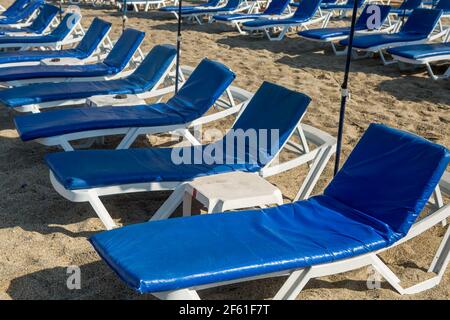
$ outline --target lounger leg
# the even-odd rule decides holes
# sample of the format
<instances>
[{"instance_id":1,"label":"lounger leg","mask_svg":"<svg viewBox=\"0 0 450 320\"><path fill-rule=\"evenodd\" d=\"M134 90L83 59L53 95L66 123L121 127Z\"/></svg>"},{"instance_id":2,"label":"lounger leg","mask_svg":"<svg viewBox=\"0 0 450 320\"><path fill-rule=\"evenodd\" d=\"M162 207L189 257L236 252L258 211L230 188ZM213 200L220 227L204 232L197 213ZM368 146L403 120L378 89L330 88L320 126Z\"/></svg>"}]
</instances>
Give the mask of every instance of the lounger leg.
<instances>
[{"instance_id":1,"label":"lounger leg","mask_svg":"<svg viewBox=\"0 0 450 320\"><path fill-rule=\"evenodd\" d=\"M310 275L311 267L303 269L294 271L289 277L274 297L273 300L294 300L298 295L310 279Z\"/></svg>"},{"instance_id":2,"label":"lounger leg","mask_svg":"<svg viewBox=\"0 0 450 320\"><path fill-rule=\"evenodd\" d=\"M435 75L429 63L427 63L429 62L425 63L427 70L428 73L430 77L434 80L438 80L440 78L436 75Z\"/></svg>"},{"instance_id":3,"label":"lounger leg","mask_svg":"<svg viewBox=\"0 0 450 320\"><path fill-rule=\"evenodd\" d=\"M181 185L177 186L169 197L151 218L150 221L156 220L160 220L168 218L182 202L185 192L185 184L179 184Z\"/></svg>"},{"instance_id":4,"label":"lounger leg","mask_svg":"<svg viewBox=\"0 0 450 320\"><path fill-rule=\"evenodd\" d=\"M450 227L449 227L446 232L435 256L431 265L429 269L429 272L434 272L439 274L445 270L449 262L450 256Z\"/></svg>"},{"instance_id":5,"label":"lounger leg","mask_svg":"<svg viewBox=\"0 0 450 320\"><path fill-rule=\"evenodd\" d=\"M96 193L92 191L88 191L89 198L89 202L95 211L102 222L105 226L107 230L110 230L116 227L117 227L107 210L101 201Z\"/></svg>"},{"instance_id":6,"label":"lounger leg","mask_svg":"<svg viewBox=\"0 0 450 320\"><path fill-rule=\"evenodd\" d=\"M74 149L71 145L67 140L62 140L64 141L61 141L60 145L63 150L67 152L70 151L74 151Z\"/></svg>"},{"instance_id":7,"label":"lounger leg","mask_svg":"<svg viewBox=\"0 0 450 320\"><path fill-rule=\"evenodd\" d=\"M385 57L382 51L383 50L379 50L378 52L382 61L384 65L388 65L392 64L397 63L397 60L392 60L388 61Z\"/></svg>"},{"instance_id":8,"label":"lounger leg","mask_svg":"<svg viewBox=\"0 0 450 320\"><path fill-rule=\"evenodd\" d=\"M186 289L182 289L180 290L172 291L157 293L152 293L153 295L159 299L164 300L200 300L200 298L198 294L195 290Z\"/></svg>"},{"instance_id":9,"label":"lounger leg","mask_svg":"<svg viewBox=\"0 0 450 320\"><path fill-rule=\"evenodd\" d=\"M184 192L183 201L183 216L190 216L192 213L192 197L188 192Z\"/></svg>"}]
</instances>

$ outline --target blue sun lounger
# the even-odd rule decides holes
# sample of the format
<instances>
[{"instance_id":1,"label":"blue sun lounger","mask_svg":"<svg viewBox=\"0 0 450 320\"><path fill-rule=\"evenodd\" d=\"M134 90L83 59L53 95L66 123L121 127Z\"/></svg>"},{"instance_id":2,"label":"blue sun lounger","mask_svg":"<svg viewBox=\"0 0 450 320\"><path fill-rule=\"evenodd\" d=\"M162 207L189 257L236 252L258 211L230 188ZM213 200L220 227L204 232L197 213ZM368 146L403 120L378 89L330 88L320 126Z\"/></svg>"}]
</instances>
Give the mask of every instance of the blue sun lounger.
<instances>
[{"instance_id":1,"label":"blue sun lounger","mask_svg":"<svg viewBox=\"0 0 450 320\"><path fill-rule=\"evenodd\" d=\"M109 49L110 43L108 36L108 34L111 28L111 23L105 21L98 18L94 18L93 22L81 40L76 46L75 48L56 50L28 50L9 52L0 52L0 68L7 67L40 64L41 60L48 59L58 59L69 58L78 59L81 61L92 57L100 51Z\"/></svg>"},{"instance_id":2,"label":"blue sun lounger","mask_svg":"<svg viewBox=\"0 0 450 320\"><path fill-rule=\"evenodd\" d=\"M273 17L277 18L285 12L288 7L290 0L272 0L264 11L260 13L238 13L234 14L216 15L212 17L213 21L229 24L237 28L240 33L244 33L241 28L242 23L254 20L261 18L269 18Z\"/></svg>"},{"instance_id":3,"label":"blue sun lounger","mask_svg":"<svg viewBox=\"0 0 450 320\"><path fill-rule=\"evenodd\" d=\"M15 117L15 125L23 142L34 140L45 145L59 145L66 151L73 151L70 141L85 138L100 137L113 134L124 134L125 136L119 144L118 149L128 148L139 135L177 129L184 134L190 134L185 129L190 122L199 118L227 91L228 87L235 77L233 72L221 64L204 58L177 93L165 103L133 106L90 108L75 108L55 110L43 113L20 116ZM176 50L168 46L157 46L148 56L135 73L129 77L130 81L120 80L112 80L107 82L116 82L118 90L122 92L133 92L126 87L130 87L129 82L140 75L136 82L141 81L147 77L147 83L156 83L163 70L160 65L163 58L172 64L176 54ZM213 120L240 111L240 106L234 107L230 105L224 112L215 112ZM147 65L144 71L143 65ZM160 72L154 72L160 68ZM150 73L156 73L152 77ZM160 56L165 54L165 58Z\"/></svg>"},{"instance_id":4,"label":"blue sun lounger","mask_svg":"<svg viewBox=\"0 0 450 320\"><path fill-rule=\"evenodd\" d=\"M303 28L311 24L322 22L322 28L325 28L331 16L331 13L323 15L320 9L321 0L302 0L299 6L296 10L293 15L285 18L274 19L262 18L251 21L245 22L241 25L243 30L251 32L264 32L270 41L275 41L282 40L289 28L296 27ZM276 37L271 34L271 30L275 30L278 34Z\"/></svg>"},{"instance_id":5,"label":"blue sun lounger","mask_svg":"<svg viewBox=\"0 0 450 320\"><path fill-rule=\"evenodd\" d=\"M200 299L197 290L245 281L284 275L290 276L274 298L279 299L295 299L310 279L344 272L371 265L400 293L413 293L422 291L438 284L449 262L450 231L444 237L433 269L438 275L406 290L399 285L400 281L377 254L415 236L438 223L450 215L450 205L432 213L433 221L425 219L415 223L419 215L438 184L450 160L450 153L445 147L435 144L415 135L381 125L371 124L342 168L322 194L308 199L272 208L247 211L222 213L175 218L132 225L97 234L90 238L90 242L101 257L126 285L141 293L150 293L161 299Z\"/></svg>"},{"instance_id":6,"label":"blue sun lounger","mask_svg":"<svg viewBox=\"0 0 450 320\"><path fill-rule=\"evenodd\" d=\"M59 8L55 6L47 4L44 4L40 9L39 13L29 26L20 27L20 28L14 27L4 28L0 28L0 37L6 35L15 35L23 33L33 35L40 35L48 31L57 15L59 12Z\"/></svg>"},{"instance_id":7,"label":"blue sun lounger","mask_svg":"<svg viewBox=\"0 0 450 320\"><path fill-rule=\"evenodd\" d=\"M50 171L51 180L55 190L68 200L79 202L89 202L107 229L115 227L114 222L100 200L100 196L124 193L175 189L166 207L173 205L178 206L183 182L202 176L234 171L260 172L263 176L276 174L311 161L313 170L309 175L314 180L319 175L334 150L335 139L326 137L326 143L289 161L275 164L271 162L281 151L294 132L302 127L300 122L310 101L308 96L268 83L263 84L240 114L233 127L224 138L212 144L173 148L156 148L113 150L87 150L49 154L46 158ZM165 118L176 117L175 122L186 123L202 114L192 110L191 101L196 92L191 92L187 98L181 97L172 101L175 107L164 107L161 113ZM255 145L247 139L240 140L239 133L254 130L266 130L268 141L258 134ZM206 150L223 148L223 152L217 152L217 157L223 160L214 161ZM236 138L238 150L227 149L227 142L233 142ZM150 124L158 125L162 120L155 109L155 117ZM174 160L180 154L188 161L179 163ZM203 153L202 159L190 158ZM188 91L186 85L181 88ZM154 117L150 112L150 120ZM76 166L68 165L76 162ZM208 109L212 103L207 103Z\"/></svg>"},{"instance_id":8,"label":"blue sun lounger","mask_svg":"<svg viewBox=\"0 0 450 320\"><path fill-rule=\"evenodd\" d=\"M11 25L21 23L29 23L33 16L42 4L43 4L44 0L31 0L22 5L20 4L8 13L9 12L4 12L0 18L0 26Z\"/></svg>"},{"instance_id":9,"label":"blue sun lounger","mask_svg":"<svg viewBox=\"0 0 450 320\"><path fill-rule=\"evenodd\" d=\"M339 11L341 16L346 14L344 13L353 10L354 5L355 1L357 1L357 7L360 8L362 7L365 1L365 0L347 0L346 2L341 4L331 3L322 4L321 7L322 10L326 10Z\"/></svg>"},{"instance_id":10,"label":"blue sun lounger","mask_svg":"<svg viewBox=\"0 0 450 320\"><path fill-rule=\"evenodd\" d=\"M202 24L202 19L207 17L208 23L212 22L212 18L214 15L225 14L230 14L234 13L241 12L250 8L246 0L227 0L226 5L212 8L200 8L182 11L181 16L191 21L195 21L199 24Z\"/></svg>"},{"instance_id":11,"label":"blue sun lounger","mask_svg":"<svg viewBox=\"0 0 450 320\"><path fill-rule=\"evenodd\" d=\"M219 8L222 1L223 0L209 0L205 3L191 6L182 6L181 10L184 11L194 10L201 9L208 9ZM175 15L176 18L178 18L178 6L165 6L158 9L158 10L162 12L169 12Z\"/></svg>"},{"instance_id":12,"label":"blue sun lounger","mask_svg":"<svg viewBox=\"0 0 450 320\"><path fill-rule=\"evenodd\" d=\"M422 4L422 0L404 0L399 7L395 7L391 9L391 13L397 15L401 17L405 17L410 15L414 9L420 8Z\"/></svg>"},{"instance_id":13,"label":"blue sun lounger","mask_svg":"<svg viewBox=\"0 0 450 320\"><path fill-rule=\"evenodd\" d=\"M338 51L334 43L343 39L347 38L350 33L350 27L335 27L333 28L320 28L307 30L297 33L302 37L308 40L325 43L330 43L332 47L333 51L336 55L343 54L347 51ZM369 19L373 13L371 10L370 5L366 5L360 15L357 19L355 25L355 32L359 33L366 32L379 32L380 29L377 29L369 30L368 23ZM377 5L380 9L380 28L386 21L390 12L391 7L387 5Z\"/></svg>"},{"instance_id":14,"label":"blue sun lounger","mask_svg":"<svg viewBox=\"0 0 450 320\"><path fill-rule=\"evenodd\" d=\"M2 12L0 14L0 19L2 19L6 17L13 17L15 16L22 11L24 7L28 5L28 3L32 0L16 0L7 8Z\"/></svg>"},{"instance_id":15,"label":"blue sun lounger","mask_svg":"<svg viewBox=\"0 0 450 320\"><path fill-rule=\"evenodd\" d=\"M72 105L85 104L87 99L94 96L109 96L133 94L134 95L143 94L142 98L151 98L161 96L158 92L158 88L166 78L173 67L176 55L176 49L170 45L160 45L153 48L132 74L123 78L110 80L72 82L44 83L36 83L4 90L0 92L0 101L6 106L22 112L30 112L37 113L46 108L68 105ZM165 94L167 91L161 89Z\"/></svg>"},{"instance_id":16,"label":"blue sun lounger","mask_svg":"<svg viewBox=\"0 0 450 320\"><path fill-rule=\"evenodd\" d=\"M56 28L52 30L49 34L37 36L0 36L0 49L11 48L17 48L21 50L38 47L51 48L59 48L64 45L72 44L80 41L81 37L84 32L80 24L81 15L74 13L68 13L59 24Z\"/></svg>"},{"instance_id":17,"label":"blue sun lounger","mask_svg":"<svg viewBox=\"0 0 450 320\"><path fill-rule=\"evenodd\" d=\"M121 76L123 71L129 63L143 40L145 33L132 29L126 29L103 61L95 64L67 65L38 65L31 68L27 66L10 67L0 68L0 82L14 86L32 83L33 82L53 82L76 81L110 79ZM9 105L8 99L20 98L11 94L16 91L5 90L0 92L1 100ZM9 106L17 106L17 104L13 104Z\"/></svg>"},{"instance_id":18,"label":"blue sun lounger","mask_svg":"<svg viewBox=\"0 0 450 320\"><path fill-rule=\"evenodd\" d=\"M450 66L443 75L435 75L430 65L431 63L450 62L450 42L445 43L438 43L422 44L398 47L386 50L395 60L411 64L420 65L425 65L430 76L434 80L449 78L450 76Z\"/></svg>"},{"instance_id":19,"label":"blue sun lounger","mask_svg":"<svg viewBox=\"0 0 450 320\"><path fill-rule=\"evenodd\" d=\"M428 9L421 9L415 9L405 23L397 33L387 34L363 35L355 35L353 42L353 48L357 51L362 51L366 52L366 55L374 53L379 53L384 64L389 64L395 61L387 61L383 54L383 50L390 48L412 44L416 44L425 42L430 38L440 19L442 14L442 10ZM348 44L348 38L340 41L340 45L347 46Z\"/></svg>"}]
</instances>

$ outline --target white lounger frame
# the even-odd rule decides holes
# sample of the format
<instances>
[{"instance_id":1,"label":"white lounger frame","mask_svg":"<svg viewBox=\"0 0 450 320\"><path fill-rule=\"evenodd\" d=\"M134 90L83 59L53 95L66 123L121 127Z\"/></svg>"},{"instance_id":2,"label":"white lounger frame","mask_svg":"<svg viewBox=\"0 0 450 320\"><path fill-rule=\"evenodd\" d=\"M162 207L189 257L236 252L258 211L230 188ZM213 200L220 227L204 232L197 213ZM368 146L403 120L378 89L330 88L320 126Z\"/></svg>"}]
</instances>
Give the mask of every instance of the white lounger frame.
<instances>
[{"instance_id":1,"label":"white lounger frame","mask_svg":"<svg viewBox=\"0 0 450 320\"><path fill-rule=\"evenodd\" d=\"M218 12L210 12L209 10L222 8L225 4L220 6L212 8L205 8L205 11L209 11L204 13L199 12L190 14L183 14L183 12L181 17L186 19L190 22L195 22L201 25L203 24L202 20L203 18L207 18L207 23L212 23L213 21L213 16L217 14L217 13ZM246 11L248 11L248 13L251 13L251 9L254 8L246 1L248 0L242 0L237 8L234 10L219 12L218 13L221 14L231 14L238 13ZM197 9L201 10L201 6Z\"/></svg>"},{"instance_id":2,"label":"white lounger frame","mask_svg":"<svg viewBox=\"0 0 450 320\"><path fill-rule=\"evenodd\" d=\"M15 111L22 112L40 113L42 111L46 109L65 106L86 105L87 101L92 96L88 98L74 99L69 99L46 102L35 104L25 105L18 107L13 108ZM137 97L141 99L147 99L152 98L161 97L168 93L174 91L174 86L161 87L169 76L175 72L171 72L175 65L175 57L171 63L157 83L148 91L140 94L136 94ZM118 75L114 77L106 78L89 78L88 82L89 81L104 80L108 80L120 78ZM117 94L113 94L111 95L98 95L95 97L113 97ZM132 73L127 71L126 74L129 75ZM119 74L124 75L124 73L122 72ZM70 82L67 80L63 82ZM48 145L54 145L52 144L45 144ZM57 145L61 145L59 142Z\"/></svg>"},{"instance_id":3,"label":"white lounger frame","mask_svg":"<svg viewBox=\"0 0 450 320\"><path fill-rule=\"evenodd\" d=\"M300 124L300 120L296 129L282 146L277 154L259 173L263 177L272 176L304 164L309 164L309 171L303 183L297 196L302 199L309 196L328 161L336 149L336 139L324 132L304 124ZM152 219L161 218L175 209L182 199L183 187L183 181L159 182L152 182L120 185L78 190L68 190L58 181L50 170L50 179L55 190L63 197L73 202L89 202L107 230L117 227L115 223L100 199L101 196L129 193L169 190L175 190ZM174 130L181 130L180 135L184 136L191 144L198 145L198 141L186 128L200 125L217 119L216 113L196 120L180 129L181 126L157 128L140 128L134 135L146 133L156 133ZM230 91L233 99L246 103L252 97L251 93L242 89L231 86ZM296 154L296 158L280 163L275 163L282 150L289 150ZM220 118L243 109L242 103L222 112L229 112L220 115ZM295 135L299 137L301 145L289 140ZM308 143L316 145L314 149L310 150ZM127 141L122 147L127 147L130 145Z\"/></svg>"},{"instance_id":4,"label":"white lounger frame","mask_svg":"<svg viewBox=\"0 0 450 320\"><path fill-rule=\"evenodd\" d=\"M303 30L308 30L308 26L312 24L316 24L321 22L321 28L325 28L328 24L329 21L333 13L331 12L324 13L320 7L319 7L314 17L308 20L301 23L291 24L283 24L281 21L279 25L273 25L253 27L243 26L243 30L252 33L256 33L263 32L267 37L271 41L278 41L282 40L288 31L295 28L297 32ZM278 36L273 36L272 33L278 33ZM291 16L283 17L284 18L288 18Z\"/></svg>"},{"instance_id":5,"label":"white lounger frame","mask_svg":"<svg viewBox=\"0 0 450 320\"><path fill-rule=\"evenodd\" d=\"M207 9L215 9L223 7L225 0L220 0L219 4L217 6L211 7L213 6L209 7L196 7L195 9L199 9L201 10L202 8ZM174 15L177 20L178 18L178 11L169 11L170 13ZM195 8L191 8L193 9Z\"/></svg>"},{"instance_id":6,"label":"white lounger frame","mask_svg":"<svg viewBox=\"0 0 450 320\"><path fill-rule=\"evenodd\" d=\"M421 234L434 226L442 223L445 227L446 219L450 217L450 204L444 205L442 199L441 190L450 196L450 174L444 173L439 185L436 189L433 196L434 200L432 204L435 210L414 224L406 236L391 246L377 251L362 255L329 263L316 265L301 269L291 270L229 281L216 283L171 291L151 293L158 298L170 300L199 300L200 298L197 292L199 290L259 279L283 276L289 276L273 299L276 300L287 299L292 300L296 299L309 280L319 277L327 276L341 273L361 268L367 266L372 266L399 294L415 294L431 288L437 286L440 282L450 261L450 227L447 228L439 247L427 272L435 273L435 276L408 288L404 288L400 285L401 281L393 272L378 256L382 252L401 244Z\"/></svg>"}]
</instances>

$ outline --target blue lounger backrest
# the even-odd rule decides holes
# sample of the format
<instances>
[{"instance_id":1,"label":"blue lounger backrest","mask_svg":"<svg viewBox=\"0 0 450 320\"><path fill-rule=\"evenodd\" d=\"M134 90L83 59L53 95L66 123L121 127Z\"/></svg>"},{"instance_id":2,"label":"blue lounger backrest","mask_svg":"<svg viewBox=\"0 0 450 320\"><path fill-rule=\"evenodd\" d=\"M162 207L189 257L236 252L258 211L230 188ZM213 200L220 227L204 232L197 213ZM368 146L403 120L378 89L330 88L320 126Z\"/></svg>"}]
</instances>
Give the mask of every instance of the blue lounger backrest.
<instances>
[{"instance_id":1,"label":"blue lounger backrest","mask_svg":"<svg viewBox=\"0 0 450 320\"><path fill-rule=\"evenodd\" d=\"M205 58L199 64L176 94L165 103L184 116L194 119L204 114L223 93L235 78L235 74L227 67L222 64Z\"/></svg>"},{"instance_id":2,"label":"blue lounger backrest","mask_svg":"<svg viewBox=\"0 0 450 320\"><path fill-rule=\"evenodd\" d=\"M420 7L422 3L422 0L404 0L401 5L400 5L398 9L405 10L412 10Z\"/></svg>"},{"instance_id":3,"label":"blue lounger backrest","mask_svg":"<svg viewBox=\"0 0 450 320\"><path fill-rule=\"evenodd\" d=\"M224 7L222 8L225 9L233 10L238 7L241 1L242 0L228 0L228 1Z\"/></svg>"},{"instance_id":4,"label":"blue lounger backrest","mask_svg":"<svg viewBox=\"0 0 450 320\"><path fill-rule=\"evenodd\" d=\"M44 0L32 0L28 2L25 5L13 15L7 16L6 20L11 21L8 23L13 23L18 22L27 18L33 14L42 4Z\"/></svg>"},{"instance_id":5,"label":"blue lounger backrest","mask_svg":"<svg viewBox=\"0 0 450 320\"><path fill-rule=\"evenodd\" d=\"M104 62L106 65L117 68L120 70L124 69L144 39L145 33L134 29L126 29L119 38L115 44L113 48L105 59Z\"/></svg>"},{"instance_id":6,"label":"blue lounger backrest","mask_svg":"<svg viewBox=\"0 0 450 320\"><path fill-rule=\"evenodd\" d=\"M439 0L439 1L434 8L437 9L444 10L446 12L450 11L450 0Z\"/></svg>"},{"instance_id":7,"label":"blue lounger backrest","mask_svg":"<svg viewBox=\"0 0 450 320\"><path fill-rule=\"evenodd\" d=\"M2 14L1 12L1 16L6 17L13 17L17 15L20 12L28 5L31 0L17 0L9 6Z\"/></svg>"},{"instance_id":8,"label":"blue lounger backrest","mask_svg":"<svg viewBox=\"0 0 450 320\"><path fill-rule=\"evenodd\" d=\"M67 36L68 36L75 26L79 21L81 18L80 14L74 13L67 13L64 17L63 19L58 25L50 34L56 40L62 40Z\"/></svg>"},{"instance_id":9,"label":"blue lounger backrest","mask_svg":"<svg viewBox=\"0 0 450 320\"><path fill-rule=\"evenodd\" d=\"M258 159L246 159L249 160L256 160L260 165L264 164L275 155L292 134L304 115L311 100L311 98L306 95L269 82L264 82L262 84L238 118L232 128L235 133L239 129L246 133L250 130L254 130L258 133L257 140ZM270 135L272 130L278 130L278 141L276 146L271 145L271 139L264 141L259 141L262 130L267 130L267 134ZM245 145L245 154L249 151L249 146ZM233 143L238 149L239 147L237 143ZM225 139L229 139L228 133ZM236 151L242 152L241 149Z\"/></svg>"},{"instance_id":10,"label":"blue lounger backrest","mask_svg":"<svg viewBox=\"0 0 450 320\"><path fill-rule=\"evenodd\" d=\"M433 9L429 9L417 8L419 9L414 9L410 16L402 27L400 32L408 33L429 35L433 31L437 24L442 14L442 10Z\"/></svg>"},{"instance_id":11,"label":"blue lounger backrest","mask_svg":"<svg viewBox=\"0 0 450 320\"><path fill-rule=\"evenodd\" d=\"M38 16L34 19L32 23L29 27L30 30L37 33L42 33L50 24L54 18L55 18L59 11L59 8L55 6L47 4L44 4L40 9Z\"/></svg>"},{"instance_id":12,"label":"blue lounger backrest","mask_svg":"<svg viewBox=\"0 0 450 320\"><path fill-rule=\"evenodd\" d=\"M431 142L419 136L378 124L371 124L338 173L325 190L324 194L358 211L367 222L374 218L386 224L395 232L405 235L420 213L437 185L450 160L450 153L445 147Z\"/></svg>"},{"instance_id":13,"label":"blue lounger backrest","mask_svg":"<svg viewBox=\"0 0 450 320\"><path fill-rule=\"evenodd\" d=\"M176 49L174 46L165 44L167 45L157 45L148 53L146 57L139 66L128 78L129 79L141 85L145 89L143 90L148 90L154 86L159 79L160 79L170 66L174 60L176 56Z\"/></svg>"},{"instance_id":14,"label":"blue lounger backrest","mask_svg":"<svg viewBox=\"0 0 450 320\"><path fill-rule=\"evenodd\" d=\"M95 18L87 31L81 40L76 47L77 50L83 53L87 57L91 55L96 49L102 40L111 28L112 24L99 18Z\"/></svg>"},{"instance_id":15,"label":"blue lounger backrest","mask_svg":"<svg viewBox=\"0 0 450 320\"><path fill-rule=\"evenodd\" d=\"M302 0L300 3L293 16L297 18L308 18L313 17L319 8L322 0Z\"/></svg>"},{"instance_id":16,"label":"blue lounger backrest","mask_svg":"<svg viewBox=\"0 0 450 320\"><path fill-rule=\"evenodd\" d=\"M263 14L270 15L279 15L283 13L286 9L289 4L290 0L272 0L269 5L264 11Z\"/></svg>"},{"instance_id":17,"label":"blue lounger backrest","mask_svg":"<svg viewBox=\"0 0 450 320\"><path fill-rule=\"evenodd\" d=\"M371 5L370 4L365 6L358 18L355 25L355 29L358 30L363 30L368 29L368 20L373 14L373 12L368 12L368 8L369 9ZM392 6L386 5L377 5L380 9L380 24L383 24L387 18L389 14L391 7Z\"/></svg>"}]
</instances>

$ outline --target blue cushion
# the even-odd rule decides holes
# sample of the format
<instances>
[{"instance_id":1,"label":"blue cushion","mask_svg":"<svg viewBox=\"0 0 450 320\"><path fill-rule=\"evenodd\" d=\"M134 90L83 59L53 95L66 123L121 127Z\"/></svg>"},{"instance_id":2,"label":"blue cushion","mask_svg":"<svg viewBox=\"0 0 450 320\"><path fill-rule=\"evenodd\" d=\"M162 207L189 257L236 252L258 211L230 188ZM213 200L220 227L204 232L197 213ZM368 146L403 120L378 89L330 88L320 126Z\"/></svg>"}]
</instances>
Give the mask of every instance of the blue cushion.
<instances>
[{"instance_id":1,"label":"blue cushion","mask_svg":"<svg viewBox=\"0 0 450 320\"><path fill-rule=\"evenodd\" d=\"M112 24L111 23L96 17L92 22L89 28L79 43L77 44L76 49L79 53L82 58L88 57L96 50L100 43L111 28Z\"/></svg>"},{"instance_id":2,"label":"blue cushion","mask_svg":"<svg viewBox=\"0 0 450 320\"><path fill-rule=\"evenodd\" d=\"M47 28L59 12L59 8L55 6L47 4L43 4L38 15L32 22L30 26L19 28L10 27L8 28L0 28L0 34L3 35L6 33L24 32L40 34Z\"/></svg>"},{"instance_id":3,"label":"blue cushion","mask_svg":"<svg viewBox=\"0 0 450 320\"><path fill-rule=\"evenodd\" d=\"M246 139L242 146L234 142L232 146L241 148L229 154L228 142L236 137L229 133L225 137L214 144L195 147L177 148L159 148L118 150L94 150L57 153L47 155L46 162L57 179L68 189L82 189L100 186L145 182L166 181L180 181L193 179L197 176L235 170L256 171L278 151L266 141L257 141L258 155L249 152L252 143ZM265 82L257 92L234 125L233 130L242 129L245 133L246 129L255 129L278 130L278 146L282 146L296 127L305 112L311 98L302 94ZM221 156L217 155L221 160L214 162L209 158L206 163L195 164L193 157L207 148L211 149L224 148ZM171 157L172 153L189 160L177 165ZM177 99L174 103L180 103L183 99ZM77 166L69 165L77 162ZM204 153L207 158L209 153Z\"/></svg>"},{"instance_id":4,"label":"blue cushion","mask_svg":"<svg viewBox=\"0 0 450 320\"><path fill-rule=\"evenodd\" d=\"M347 2L343 4L327 3L323 3L321 6L322 9L331 10L349 10L353 9L355 0L348 0ZM366 1L364 0L357 0L357 7L360 8L363 4Z\"/></svg>"},{"instance_id":5,"label":"blue cushion","mask_svg":"<svg viewBox=\"0 0 450 320\"><path fill-rule=\"evenodd\" d=\"M29 4L30 0L16 0L3 12L0 15L4 17L12 17L16 15L21 11Z\"/></svg>"},{"instance_id":6,"label":"blue cushion","mask_svg":"<svg viewBox=\"0 0 450 320\"><path fill-rule=\"evenodd\" d=\"M388 48L388 53L410 59L422 59L441 56L450 55L450 43L449 42L445 43L421 44L405 46L389 49Z\"/></svg>"},{"instance_id":7,"label":"blue cushion","mask_svg":"<svg viewBox=\"0 0 450 320\"><path fill-rule=\"evenodd\" d=\"M437 184L450 160L450 154L446 148L436 145L416 136L379 125L371 125L338 174L333 180L323 195L273 208L258 210L215 214L155 221L124 227L94 235L90 241L99 254L127 285L141 293L166 291L260 275L332 262L368 253L389 246L403 237Z\"/></svg>"},{"instance_id":8,"label":"blue cushion","mask_svg":"<svg viewBox=\"0 0 450 320\"><path fill-rule=\"evenodd\" d=\"M114 45L113 49L108 54L104 61L105 64L119 69L121 70L124 69L142 42L145 36L145 32L143 32L133 29L125 29L117 41Z\"/></svg>"},{"instance_id":9,"label":"blue cushion","mask_svg":"<svg viewBox=\"0 0 450 320\"><path fill-rule=\"evenodd\" d=\"M377 46L381 45L394 44L400 42L407 42L423 40L427 38L427 35L417 34L409 34L400 32L393 34L386 34L364 35L358 35L354 37L353 44L354 48L366 49ZM339 42L341 45L348 46L348 39L344 39Z\"/></svg>"},{"instance_id":10,"label":"blue cushion","mask_svg":"<svg viewBox=\"0 0 450 320\"><path fill-rule=\"evenodd\" d=\"M0 25L11 24L13 24L21 22L21 21L26 19L33 13L42 5L43 1L41 0L33 0L28 2L19 9L13 14L11 14L5 17L0 18Z\"/></svg>"},{"instance_id":11,"label":"blue cushion","mask_svg":"<svg viewBox=\"0 0 450 320\"><path fill-rule=\"evenodd\" d=\"M195 8L211 7L215 7L219 5L220 1L221 0L208 0L208 2L206 3L193 6L182 6L181 10L183 11L188 10L197 9ZM175 11L176 13L179 9L179 7L177 6L166 6L158 9L161 11L166 12L170 12Z\"/></svg>"},{"instance_id":12,"label":"blue cushion","mask_svg":"<svg viewBox=\"0 0 450 320\"><path fill-rule=\"evenodd\" d=\"M69 133L110 128L131 127L145 127L184 124L197 118L206 112L230 84L235 76L231 71L218 63L208 60L203 60L195 70L175 97L164 103L145 106L87 108L75 108L50 111L43 113L18 116L15 119L16 126L22 140L26 141L39 138L56 136ZM116 87L117 93L126 91L126 87L121 84L122 80L105 81L105 87L110 83L120 82Z\"/></svg>"},{"instance_id":13,"label":"blue cushion","mask_svg":"<svg viewBox=\"0 0 450 320\"><path fill-rule=\"evenodd\" d=\"M198 14L205 13L207 14L211 13L215 13L232 11L237 9L241 1L242 0L228 0L225 6L217 8L198 9L186 10L182 11L182 15Z\"/></svg>"}]
</instances>

